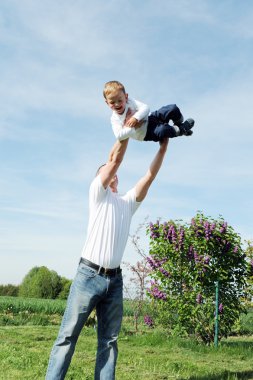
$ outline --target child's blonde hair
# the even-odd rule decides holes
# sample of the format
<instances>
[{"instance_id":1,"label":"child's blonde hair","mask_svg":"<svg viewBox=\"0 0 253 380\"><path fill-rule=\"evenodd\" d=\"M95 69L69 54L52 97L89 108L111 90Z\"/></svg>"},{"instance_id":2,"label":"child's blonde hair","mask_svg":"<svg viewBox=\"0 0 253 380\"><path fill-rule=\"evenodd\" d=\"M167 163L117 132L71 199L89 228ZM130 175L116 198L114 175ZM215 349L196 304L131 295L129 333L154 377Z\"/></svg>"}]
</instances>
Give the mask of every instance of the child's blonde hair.
<instances>
[{"instance_id":1,"label":"child's blonde hair","mask_svg":"<svg viewBox=\"0 0 253 380\"><path fill-rule=\"evenodd\" d=\"M104 98L105 98L106 100L107 96L116 91L123 91L124 95L126 93L124 85L118 81L110 81L106 83L105 82L103 93Z\"/></svg>"}]
</instances>

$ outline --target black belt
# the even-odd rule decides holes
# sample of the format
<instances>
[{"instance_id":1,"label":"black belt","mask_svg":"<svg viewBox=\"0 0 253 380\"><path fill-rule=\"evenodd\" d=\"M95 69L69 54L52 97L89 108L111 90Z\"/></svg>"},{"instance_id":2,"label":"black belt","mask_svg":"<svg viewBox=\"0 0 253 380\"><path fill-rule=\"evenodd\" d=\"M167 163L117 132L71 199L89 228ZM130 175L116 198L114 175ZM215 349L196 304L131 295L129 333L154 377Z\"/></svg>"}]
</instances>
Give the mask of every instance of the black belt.
<instances>
[{"instance_id":1,"label":"black belt","mask_svg":"<svg viewBox=\"0 0 253 380\"><path fill-rule=\"evenodd\" d=\"M102 274L110 276L114 276L119 273L121 273L121 268L119 267L113 269L107 268L102 267L84 258L81 258L80 261L80 263L82 263L91 268L96 270L99 273L97 274Z\"/></svg>"}]
</instances>

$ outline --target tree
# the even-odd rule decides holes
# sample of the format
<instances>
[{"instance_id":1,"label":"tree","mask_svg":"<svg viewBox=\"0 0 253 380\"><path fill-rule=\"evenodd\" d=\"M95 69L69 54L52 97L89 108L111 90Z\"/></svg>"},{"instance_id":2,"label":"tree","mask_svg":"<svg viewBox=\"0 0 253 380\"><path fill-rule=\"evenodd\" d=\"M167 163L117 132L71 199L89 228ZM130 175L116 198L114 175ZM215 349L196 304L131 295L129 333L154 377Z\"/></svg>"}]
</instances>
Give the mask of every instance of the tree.
<instances>
[{"instance_id":1,"label":"tree","mask_svg":"<svg viewBox=\"0 0 253 380\"><path fill-rule=\"evenodd\" d=\"M221 217L217 220L205 216L201 213L197 213L190 224L183 224L179 221L175 222L169 221L162 224L159 222L150 224L147 230L150 237L150 256L147 258L152 269L151 278L151 285L148 292L156 307L158 320L172 332L187 335L193 334L209 345L214 340L215 296L215 283L219 281L219 339L223 336L227 336L241 313L246 310L243 301L247 295L248 264L241 243L241 238Z\"/></svg>"},{"instance_id":2,"label":"tree","mask_svg":"<svg viewBox=\"0 0 253 380\"><path fill-rule=\"evenodd\" d=\"M25 277L20 286L19 295L24 297L47 298L52 298L52 299L56 298L62 289L61 277L53 270L50 271L47 267L44 266L40 267L35 267L31 269Z\"/></svg>"},{"instance_id":3,"label":"tree","mask_svg":"<svg viewBox=\"0 0 253 380\"><path fill-rule=\"evenodd\" d=\"M150 272L151 271L146 260L142 259L144 260L139 261L134 265L128 263L124 263L125 267L130 270L133 276L130 278L130 282L134 285L134 290L132 293L129 289L129 286L124 285L124 289L128 298L131 302L132 308L134 312L134 320L135 332L139 331L138 330L138 325L139 319L143 311L145 303L145 298L147 282L147 279Z\"/></svg>"},{"instance_id":4,"label":"tree","mask_svg":"<svg viewBox=\"0 0 253 380\"><path fill-rule=\"evenodd\" d=\"M62 299L67 299L72 281L64 277L61 277L61 290L57 297L57 298Z\"/></svg>"},{"instance_id":5,"label":"tree","mask_svg":"<svg viewBox=\"0 0 253 380\"><path fill-rule=\"evenodd\" d=\"M128 299L131 303L131 307L133 311L134 315L133 321L134 321L135 332L139 331L138 330L138 325L140 316L142 315L145 307L147 310L146 294L148 279L149 274L151 270L148 264L147 260L147 256L143 248L141 248L139 235L141 230L146 227L147 217L146 217L143 223L140 224L134 234L135 235L130 235L132 244L137 254L141 257L141 261L137 261L134 265L123 261L123 265L130 271L132 276L128 284L124 284L124 290ZM144 318L144 322L150 326L152 325L150 315L146 315ZM131 286L131 285L133 285L133 290Z\"/></svg>"},{"instance_id":6,"label":"tree","mask_svg":"<svg viewBox=\"0 0 253 380\"><path fill-rule=\"evenodd\" d=\"M5 285L0 285L0 296L14 296L14 297L18 295L19 287L20 286L9 284Z\"/></svg>"}]
</instances>

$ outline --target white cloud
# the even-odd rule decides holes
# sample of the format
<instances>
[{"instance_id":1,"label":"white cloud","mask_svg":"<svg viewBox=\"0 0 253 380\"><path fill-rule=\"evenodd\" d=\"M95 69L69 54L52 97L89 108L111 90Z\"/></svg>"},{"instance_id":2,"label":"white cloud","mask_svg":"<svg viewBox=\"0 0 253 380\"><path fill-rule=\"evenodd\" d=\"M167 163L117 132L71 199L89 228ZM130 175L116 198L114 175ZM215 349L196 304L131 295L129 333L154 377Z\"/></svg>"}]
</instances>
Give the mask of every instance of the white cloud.
<instances>
[{"instance_id":1,"label":"white cloud","mask_svg":"<svg viewBox=\"0 0 253 380\"><path fill-rule=\"evenodd\" d=\"M24 48L26 53L39 53L44 51L57 61L63 58L68 63L84 64L89 68L92 64L96 67L111 67L113 61L119 56L128 58L131 51L129 47L135 45L135 40L124 39L123 44L117 44L116 41L125 32L118 25L119 19L117 15L118 22L116 24L114 17L118 12L117 8L114 1L105 2L97 1L90 3L79 1L74 2L62 1L58 1L52 2L47 0L42 3L38 1L23 1L22 3L15 1L15 8L14 15L18 20L23 33L21 38L13 26L14 35L13 39L9 38L6 40ZM131 13L132 9L122 2L126 14L122 14L121 18L123 22L127 23L127 15ZM133 34L132 30L133 26L137 27L138 18L132 16L129 20L130 23L129 34ZM3 25L1 30L7 34L10 26L9 24L4 29ZM37 41L37 45L27 46L28 41Z\"/></svg>"}]
</instances>

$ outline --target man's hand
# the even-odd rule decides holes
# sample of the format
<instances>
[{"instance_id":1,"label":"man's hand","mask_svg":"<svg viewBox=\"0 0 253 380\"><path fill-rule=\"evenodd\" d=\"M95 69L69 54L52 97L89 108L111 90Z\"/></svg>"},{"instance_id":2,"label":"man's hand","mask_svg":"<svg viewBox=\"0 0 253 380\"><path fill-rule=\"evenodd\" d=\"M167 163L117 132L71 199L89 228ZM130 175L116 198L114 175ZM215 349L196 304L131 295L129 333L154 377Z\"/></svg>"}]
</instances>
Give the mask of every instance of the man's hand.
<instances>
[{"instance_id":1,"label":"man's hand","mask_svg":"<svg viewBox=\"0 0 253 380\"><path fill-rule=\"evenodd\" d=\"M169 141L169 138L164 138L163 140L159 141L160 146L160 150L165 150L166 152Z\"/></svg>"}]
</instances>

